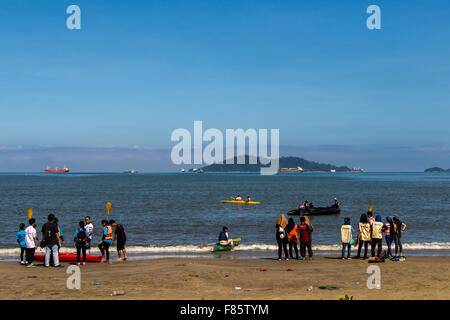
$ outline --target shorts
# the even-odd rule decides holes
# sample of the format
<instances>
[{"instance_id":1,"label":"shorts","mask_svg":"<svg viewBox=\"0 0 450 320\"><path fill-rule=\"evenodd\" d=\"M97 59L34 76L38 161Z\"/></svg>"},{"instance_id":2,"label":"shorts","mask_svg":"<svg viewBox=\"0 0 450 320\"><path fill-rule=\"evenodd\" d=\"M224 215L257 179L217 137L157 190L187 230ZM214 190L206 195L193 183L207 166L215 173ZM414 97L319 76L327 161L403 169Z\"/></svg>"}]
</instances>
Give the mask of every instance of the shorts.
<instances>
[{"instance_id":1,"label":"shorts","mask_svg":"<svg viewBox=\"0 0 450 320\"><path fill-rule=\"evenodd\" d=\"M117 243L117 250L120 251L125 249L125 247L126 239L124 240L118 240Z\"/></svg>"}]
</instances>

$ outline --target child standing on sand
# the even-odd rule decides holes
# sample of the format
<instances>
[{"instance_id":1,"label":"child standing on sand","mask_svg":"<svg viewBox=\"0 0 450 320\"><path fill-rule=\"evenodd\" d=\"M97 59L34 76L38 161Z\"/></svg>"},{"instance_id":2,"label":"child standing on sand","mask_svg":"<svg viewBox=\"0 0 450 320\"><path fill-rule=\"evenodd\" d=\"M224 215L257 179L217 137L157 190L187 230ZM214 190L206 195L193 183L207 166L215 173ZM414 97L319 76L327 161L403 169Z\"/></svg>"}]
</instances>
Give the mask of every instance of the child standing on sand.
<instances>
[{"instance_id":1,"label":"child standing on sand","mask_svg":"<svg viewBox=\"0 0 450 320\"><path fill-rule=\"evenodd\" d=\"M310 231L311 233L310 225L306 224L306 220L304 216L303 215L300 219L301 223L298 227L300 235L300 252L303 260L306 260L306 247L308 250L309 259L312 260L313 253L312 252Z\"/></svg>"},{"instance_id":2,"label":"child standing on sand","mask_svg":"<svg viewBox=\"0 0 450 320\"><path fill-rule=\"evenodd\" d=\"M350 223L350 218L346 217L344 220L344 224L341 227L341 232L342 250L342 254L341 259L345 260L345 255L346 247L348 252L347 255L347 259L351 259L351 248L352 234L354 230Z\"/></svg>"},{"instance_id":3,"label":"child standing on sand","mask_svg":"<svg viewBox=\"0 0 450 320\"><path fill-rule=\"evenodd\" d=\"M19 230L16 235L16 239L20 247L21 252L20 253L20 264L24 265L26 263L24 258L24 254L26 250L26 245L25 238L26 234L25 229L25 224L21 223L19 227Z\"/></svg>"},{"instance_id":4,"label":"child standing on sand","mask_svg":"<svg viewBox=\"0 0 450 320\"><path fill-rule=\"evenodd\" d=\"M26 262L28 267L33 267L34 265L33 263L35 251L37 247L37 238L35 218L31 218L29 221L29 227L27 227L25 231L26 235L25 234L26 250Z\"/></svg>"}]
</instances>

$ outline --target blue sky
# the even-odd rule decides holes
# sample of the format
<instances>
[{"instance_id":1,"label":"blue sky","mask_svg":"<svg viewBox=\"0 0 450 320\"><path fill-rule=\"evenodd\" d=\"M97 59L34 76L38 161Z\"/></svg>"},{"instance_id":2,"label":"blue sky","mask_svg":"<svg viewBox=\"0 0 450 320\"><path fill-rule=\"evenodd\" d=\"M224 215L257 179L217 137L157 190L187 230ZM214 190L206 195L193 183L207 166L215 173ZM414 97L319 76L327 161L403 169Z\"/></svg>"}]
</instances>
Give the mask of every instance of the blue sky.
<instances>
[{"instance_id":1,"label":"blue sky","mask_svg":"<svg viewBox=\"0 0 450 320\"><path fill-rule=\"evenodd\" d=\"M42 166L66 164L75 170L120 170L130 167L152 171L170 170L170 135L175 128L192 129L194 120L202 120L205 128L279 128L281 149L286 155L299 155L311 160L364 167L370 170L419 170L436 165L450 168L450 64L448 58L450 54L450 3L446 1L267 1L81 1L36 1L2 0L0 4L0 171L42 170ZM72 3L81 7L82 30L66 29L66 9ZM382 30L366 29L366 9L372 3L381 7ZM114 156L104 154L105 147L114 150Z\"/></svg>"}]
</instances>

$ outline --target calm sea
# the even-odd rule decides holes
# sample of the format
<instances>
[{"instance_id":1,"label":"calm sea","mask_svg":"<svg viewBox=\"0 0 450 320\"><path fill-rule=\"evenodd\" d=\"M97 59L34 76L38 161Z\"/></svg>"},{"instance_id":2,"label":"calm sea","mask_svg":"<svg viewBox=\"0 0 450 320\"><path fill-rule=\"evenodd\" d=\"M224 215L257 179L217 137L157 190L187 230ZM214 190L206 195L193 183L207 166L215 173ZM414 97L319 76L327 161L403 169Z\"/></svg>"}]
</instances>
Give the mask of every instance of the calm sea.
<instances>
[{"instance_id":1,"label":"calm sea","mask_svg":"<svg viewBox=\"0 0 450 320\"><path fill-rule=\"evenodd\" d=\"M0 255L17 254L15 237L19 224L27 222L27 208L32 206L39 230L49 213L54 213L59 219L67 245L72 242L72 236L78 222L87 215L91 216L94 224L94 243L100 239L100 221L106 217L105 205L108 201L112 203L110 217L123 225L127 234L129 251L138 254L208 254L223 226L228 226L232 237L243 238L237 254L244 252L248 255L274 254L275 244L275 232L274 225L278 215L296 207L306 199L318 206L325 206L333 203L333 197L337 196L341 203L341 215L312 217L311 221L315 228L313 235L313 245L316 250L326 252L339 249L340 227L345 217L349 217L355 227L360 216L371 204L375 205L374 212L384 218L396 215L408 225L403 237L406 251L412 254L425 251L437 254L448 254L450 247L450 173L321 173L281 174L274 176L261 176L257 174L239 173L97 174L18 174L0 174ZM261 201L260 205L221 204L219 200L227 200L238 194L245 198L249 194L254 201Z\"/></svg>"}]
</instances>

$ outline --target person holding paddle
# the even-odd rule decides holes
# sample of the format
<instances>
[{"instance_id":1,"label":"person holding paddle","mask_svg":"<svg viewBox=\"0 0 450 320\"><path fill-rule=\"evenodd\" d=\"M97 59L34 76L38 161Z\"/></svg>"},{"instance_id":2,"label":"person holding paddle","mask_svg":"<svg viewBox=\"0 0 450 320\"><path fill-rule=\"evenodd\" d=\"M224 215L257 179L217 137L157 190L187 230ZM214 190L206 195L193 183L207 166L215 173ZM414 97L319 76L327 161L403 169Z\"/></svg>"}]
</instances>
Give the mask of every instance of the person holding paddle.
<instances>
[{"instance_id":1,"label":"person holding paddle","mask_svg":"<svg viewBox=\"0 0 450 320\"><path fill-rule=\"evenodd\" d=\"M218 240L219 244L224 245L230 245L231 247L232 250L234 246L234 244L233 239L230 239L228 233L228 228L225 226L224 226L222 231L220 232Z\"/></svg>"}]
</instances>

